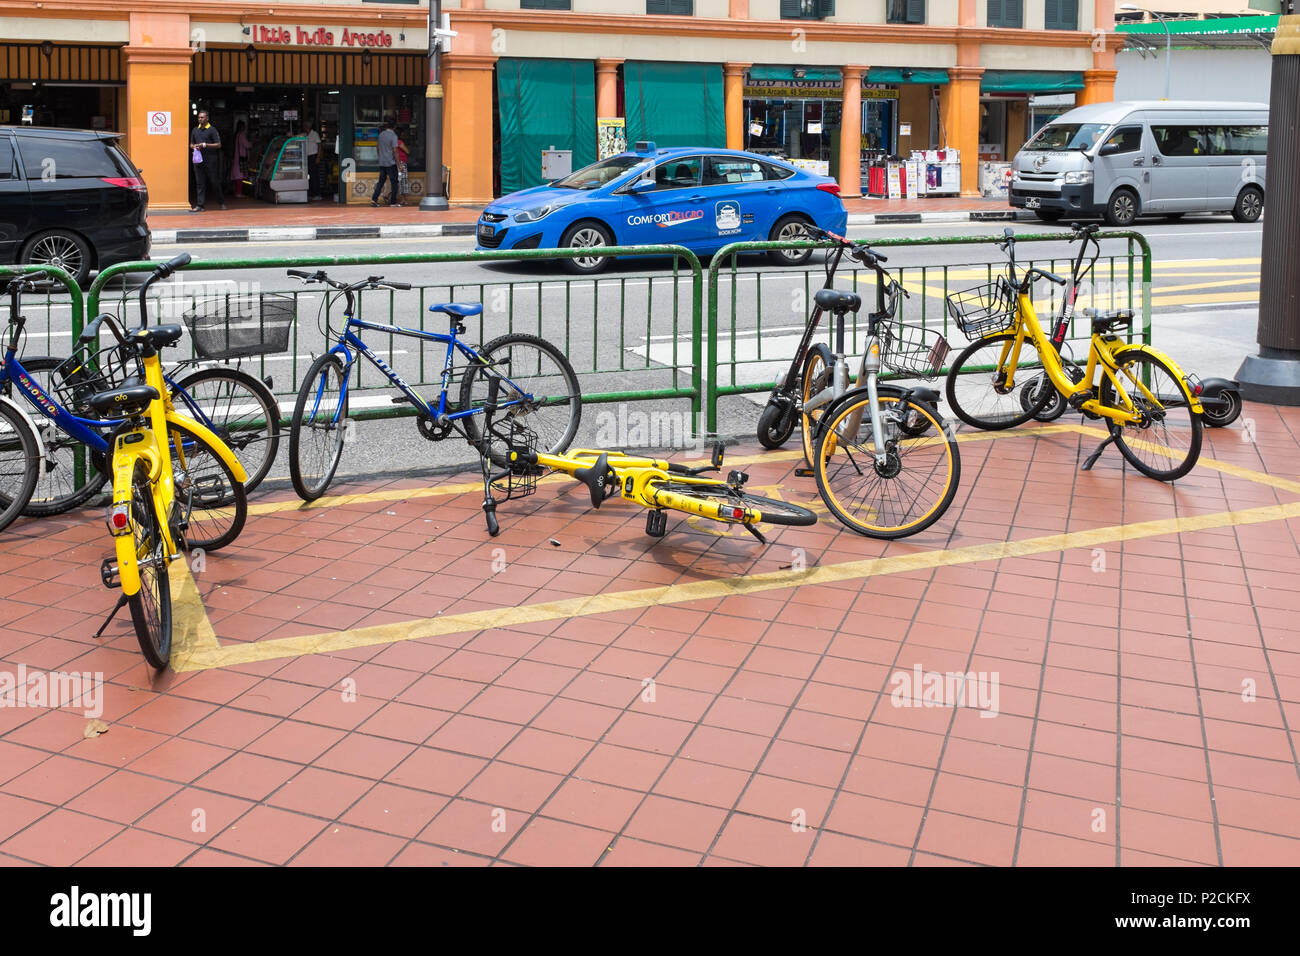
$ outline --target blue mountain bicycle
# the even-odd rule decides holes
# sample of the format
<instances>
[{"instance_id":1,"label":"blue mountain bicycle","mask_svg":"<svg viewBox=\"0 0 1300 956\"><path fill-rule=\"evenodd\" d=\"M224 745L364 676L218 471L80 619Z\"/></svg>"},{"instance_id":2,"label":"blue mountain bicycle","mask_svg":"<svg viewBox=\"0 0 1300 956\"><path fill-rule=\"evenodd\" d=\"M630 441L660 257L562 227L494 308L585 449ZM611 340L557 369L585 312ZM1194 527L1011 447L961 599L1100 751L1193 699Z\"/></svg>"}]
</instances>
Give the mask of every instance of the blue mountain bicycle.
<instances>
[{"instance_id":1,"label":"blue mountain bicycle","mask_svg":"<svg viewBox=\"0 0 1300 956\"><path fill-rule=\"evenodd\" d=\"M337 469L348 437L349 385L353 367L363 355L402 393L391 401L414 406L418 431L427 440L440 441L455 431L499 466L507 463L506 454L489 439L484 441L481 420L492 388L495 408L537 433L539 449L557 454L566 450L577 432L582 404L578 380L568 360L558 348L541 338L523 333L509 333L475 349L457 337L466 334L465 319L482 313L482 303L448 303L429 305L429 311L447 315L450 329L446 334L367 321L356 317L356 293L363 289L410 290L410 284L372 276L348 284L329 278L325 271L308 272L290 269L286 273L307 283L321 283L336 291L322 304L323 332L334 345L311 364L300 386L290 426L290 475L299 497L310 502L325 493ZM437 399L422 397L359 337L363 329L447 345ZM457 352L468 362L460 381L459 403L448 400ZM336 331L328 326L330 304L340 296L345 297L344 328Z\"/></svg>"}]
</instances>

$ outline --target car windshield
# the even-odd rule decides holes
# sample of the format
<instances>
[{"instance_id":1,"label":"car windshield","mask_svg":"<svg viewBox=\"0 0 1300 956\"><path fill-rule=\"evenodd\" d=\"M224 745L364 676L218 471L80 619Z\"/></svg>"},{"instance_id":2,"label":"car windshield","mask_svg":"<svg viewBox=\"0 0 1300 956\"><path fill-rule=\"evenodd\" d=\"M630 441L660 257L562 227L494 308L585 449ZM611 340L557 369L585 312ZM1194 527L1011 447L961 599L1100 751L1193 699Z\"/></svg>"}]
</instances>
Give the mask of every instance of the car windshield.
<instances>
[{"instance_id":1,"label":"car windshield","mask_svg":"<svg viewBox=\"0 0 1300 956\"><path fill-rule=\"evenodd\" d=\"M612 181L634 167L649 162L649 157L630 155L618 155L583 168L566 177L551 183L550 187L584 190L596 189Z\"/></svg>"},{"instance_id":2,"label":"car windshield","mask_svg":"<svg viewBox=\"0 0 1300 956\"><path fill-rule=\"evenodd\" d=\"M1107 128L1109 124L1050 124L1044 128L1025 145L1022 149L1034 151L1057 150L1088 150L1095 144Z\"/></svg>"}]
</instances>

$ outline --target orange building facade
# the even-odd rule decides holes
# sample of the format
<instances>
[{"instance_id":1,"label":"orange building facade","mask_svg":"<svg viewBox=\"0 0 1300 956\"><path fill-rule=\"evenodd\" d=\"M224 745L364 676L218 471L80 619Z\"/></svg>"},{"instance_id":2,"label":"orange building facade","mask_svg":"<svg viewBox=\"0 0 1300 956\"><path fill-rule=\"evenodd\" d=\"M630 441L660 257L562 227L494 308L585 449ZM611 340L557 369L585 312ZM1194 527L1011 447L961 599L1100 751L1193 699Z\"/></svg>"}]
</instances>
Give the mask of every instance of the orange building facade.
<instances>
[{"instance_id":1,"label":"orange building facade","mask_svg":"<svg viewBox=\"0 0 1300 956\"><path fill-rule=\"evenodd\" d=\"M0 122L117 129L148 183L152 208L189 207L188 131L198 108L207 109L226 138L241 121L261 146L312 121L323 134L329 195L353 202L367 199L374 174L373 134L383 119L393 118L412 149L410 191L423 193L424 97L441 91L444 100L443 159L451 201L478 204L538 179L541 148L571 149L574 163L595 158L595 119L625 118L627 135L674 146L674 137L705 137L695 145L747 148L825 165L847 198L862 194L866 158L932 148L957 148L962 156L960 192L977 193L977 158L1009 158L1031 131L1031 95L1072 93L1076 104L1112 98L1115 53L1124 40L1113 33L1113 0L919 0L491 0L443 0L455 37L442 59L441 90L427 84L427 7L403 2L286 2L269 6L225 0L125 0L110 7L84 0L0 1Z\"/></svg>"}]
</instances>

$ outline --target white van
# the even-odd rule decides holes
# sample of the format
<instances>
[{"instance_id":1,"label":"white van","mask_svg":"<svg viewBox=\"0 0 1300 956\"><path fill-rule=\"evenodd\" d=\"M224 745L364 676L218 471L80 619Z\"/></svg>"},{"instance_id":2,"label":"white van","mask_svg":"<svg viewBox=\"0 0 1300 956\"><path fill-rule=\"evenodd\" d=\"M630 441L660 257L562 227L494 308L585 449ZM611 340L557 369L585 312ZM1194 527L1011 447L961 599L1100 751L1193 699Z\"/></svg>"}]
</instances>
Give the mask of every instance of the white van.
<instances>
[{"instance_id":1,"label":"white van","mask_svg":"<svg viewBox=\"0 0 1300 956\"><path fill-rule=\"evenodd\" d=\"M1139 215L1156 214L1175 219L1191 212L1230 212L1238 222L1255 222L1263 211L1268 117L1267 104L1190 101L1140 101L1089 104L1069 111L1042 128L1015 156L1009 197L1010 205L1030 210L1049 223L1065 217L1100 216L1113 226L1129 226Z\"/></svg>"}]
</instances>

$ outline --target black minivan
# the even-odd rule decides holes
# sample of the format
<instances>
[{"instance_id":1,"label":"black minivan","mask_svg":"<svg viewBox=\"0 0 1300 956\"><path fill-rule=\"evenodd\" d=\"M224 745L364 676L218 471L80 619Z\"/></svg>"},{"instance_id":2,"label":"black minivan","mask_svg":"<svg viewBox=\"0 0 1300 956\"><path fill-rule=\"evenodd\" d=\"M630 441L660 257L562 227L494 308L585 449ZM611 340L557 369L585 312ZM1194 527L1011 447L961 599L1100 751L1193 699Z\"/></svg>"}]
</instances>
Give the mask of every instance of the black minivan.
<instances>
[{"instance_id":1,"label":"black minivan","mask_svg":"<svg viewBox=\"0 0 1300 956\"><path fill-rule=\"evenodd\" d=\"M151 239L146 220L147 190L140 173L118 144L120 133L20 126L0 126L0 264L35 263L59 265L83 285L91 271L122 261L148 258Z\"/></svg>"}]
</instances>

